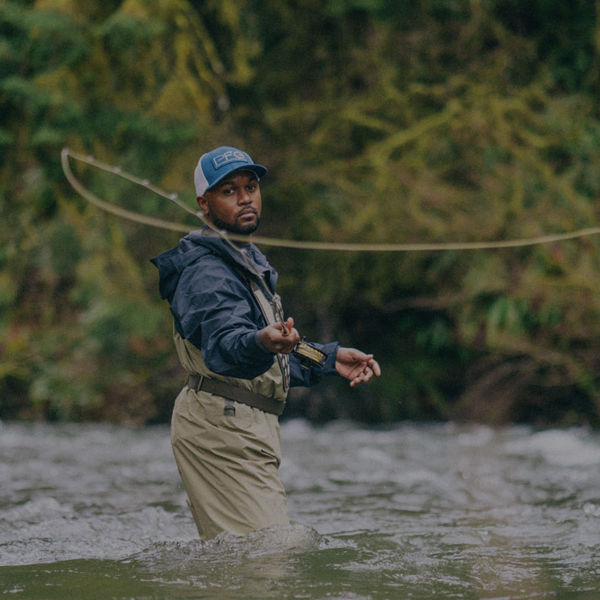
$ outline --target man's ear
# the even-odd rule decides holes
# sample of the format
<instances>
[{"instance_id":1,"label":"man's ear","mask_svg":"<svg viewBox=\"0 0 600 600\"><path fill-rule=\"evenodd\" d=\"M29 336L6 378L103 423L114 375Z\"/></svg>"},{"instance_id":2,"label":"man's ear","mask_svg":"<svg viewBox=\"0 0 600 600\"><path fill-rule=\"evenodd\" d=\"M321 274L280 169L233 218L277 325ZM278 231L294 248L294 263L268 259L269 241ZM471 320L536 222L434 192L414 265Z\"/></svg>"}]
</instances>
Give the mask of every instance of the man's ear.
<instances>
[{"instance_id":1,"label":"man's ear","mask_svg":"<svg viewBox=\"0 0 600 600\"><path fill-rule=\"evenodd\" d=\"M203 195L197 197L197 202L200 209L204 216L207 216L209 212L208 203L207 198Z\"/></svg>"}]
</instances>

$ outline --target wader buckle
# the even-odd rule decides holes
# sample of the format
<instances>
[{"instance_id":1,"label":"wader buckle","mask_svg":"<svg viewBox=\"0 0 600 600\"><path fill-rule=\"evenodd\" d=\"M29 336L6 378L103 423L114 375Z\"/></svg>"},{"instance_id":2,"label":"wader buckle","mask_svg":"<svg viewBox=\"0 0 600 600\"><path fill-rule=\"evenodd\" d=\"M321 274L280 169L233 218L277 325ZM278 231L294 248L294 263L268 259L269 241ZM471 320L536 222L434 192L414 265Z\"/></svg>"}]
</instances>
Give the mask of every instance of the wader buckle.
<instances>
[{"instance_id":1,"label":"wader buckle","mask_svg":"<svg viewBox=\"0 0 600 600\"><path fill-rule=\"evenodd\" d=\"M194 374L190 374L187 381L187 386L197 392L202 389L202 385L204 380L204 375Z\"/></svg>"}]
</instances>

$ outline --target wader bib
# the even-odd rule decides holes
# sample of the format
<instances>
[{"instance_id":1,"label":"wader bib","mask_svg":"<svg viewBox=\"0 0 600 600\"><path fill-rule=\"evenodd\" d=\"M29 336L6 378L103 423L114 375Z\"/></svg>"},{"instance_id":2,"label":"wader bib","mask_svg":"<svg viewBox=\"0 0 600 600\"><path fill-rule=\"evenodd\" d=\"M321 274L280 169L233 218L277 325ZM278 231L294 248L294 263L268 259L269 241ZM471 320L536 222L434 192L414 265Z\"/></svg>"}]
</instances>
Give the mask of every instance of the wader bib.
<instances>
[{"instance_id":1,"label":"wader bib","mask_svg":"<svg viewBox=\"0 0 600 600\"><path fill-rule=\"evenodd\" d=\"M286 508L285 491L278 474L281 458L280 435L278 416L283 410L289 385L288 355L279 355L269 370L254 379L241 379L221 376L211 371L204 362L201 351L174 331L174 340L180 362L189 375L188 382L176 398L171 425L171 440L175 458L200 536L209 539L224 531L243 534L266 527L289 524ZM267 323L272 324L277 321L277 307L272 306L260 287L253 280L247 280Z\"/></svg>"}]
</instances>

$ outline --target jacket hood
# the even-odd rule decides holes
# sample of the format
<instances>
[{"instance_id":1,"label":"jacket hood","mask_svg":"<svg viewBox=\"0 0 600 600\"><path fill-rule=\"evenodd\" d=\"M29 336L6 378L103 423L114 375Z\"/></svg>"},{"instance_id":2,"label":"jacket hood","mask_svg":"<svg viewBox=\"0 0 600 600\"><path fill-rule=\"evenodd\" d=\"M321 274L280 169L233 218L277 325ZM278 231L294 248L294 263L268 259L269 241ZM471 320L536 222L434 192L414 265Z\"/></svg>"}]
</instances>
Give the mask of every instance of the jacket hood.
<instances>
[{"instance_id":1,"label":"jacket hood","mask_svg":"<svg viewBox=\"0 0 600 600\"><path fill-rule=\"evenodd\" d=\"M210 254L219 256L234 268L245 272L251 275L255 274L248 266L242 255L243 252L253 269L261 275L272 291L274 291L278 274L269 264L265 256L252 244L237 244L238 250L234 249L225 241L207 228L191 232L182 238L177 246L152 258L150 262L156 266L159 272L159 289L161 298L171 301L182 273L184 269Z\"/></svg>"}]
</instances>

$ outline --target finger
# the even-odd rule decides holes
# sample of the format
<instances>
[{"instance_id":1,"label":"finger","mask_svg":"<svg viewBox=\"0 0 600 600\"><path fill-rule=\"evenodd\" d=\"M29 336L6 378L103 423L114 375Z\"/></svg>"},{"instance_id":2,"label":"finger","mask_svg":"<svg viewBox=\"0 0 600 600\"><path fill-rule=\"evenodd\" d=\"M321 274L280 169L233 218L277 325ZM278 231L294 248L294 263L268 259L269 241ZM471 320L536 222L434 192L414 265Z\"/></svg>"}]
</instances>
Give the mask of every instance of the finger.
<instances>
[{"instance_id":1,"label":"finger","mask_svg":"<svg viewBox=\"0 0 600 600\"><path fill-rule=\"evenodd\" d=\"M365 383L369 381L373 376L374 372L371 368L367 366L367 367L354 377L350 383L350 386L353 387L360 383Z\"/></svg>"},{"instance_id":2,"label":"finger","mask_svg":"<svg viewBox=\"0 0 600 600\"><path fill-rule=\"evenodd\" d=\"M350 383L350 386L353 387L359 384L364 380L362 374L359 374L352 379Z\"/></svg>"},{"instance_id":3,"label":"finger","mask_svg":"<svg viewBox=\"0 0 600 600\"><path fill-rule=\"evenodd\" d=\"M360 375L360 376L355 377L351 383L352 388L353 387L361 383L364 383L368 381L368 377L367 379L364 375Z\"/></svg>"},{"instance_id":4,"label":"finger","mask_svg":"<svg viewBox=\"0 0 600 600\"><path fill-rule=\"evenodd\" d=\"M373 372L376 376L380 376L381 374L381 370L379 365L377 361L373 359L372 358L369 362L369 366L372 370Z\"/></svg>"},{"instance_id":5,"label":"finger","mask_svg":"<svg viewBox=\"0 0 600 600\"><path fill-rule=\"evenodd\" d=\"M300 340L300 336L298 332L295 328L293 328L282 336L278 341L277 351L283 353L291 353L295 348L297 344Z\"/></svg>"},{"instance_id":6,"label":"finger","mask_svg":"<svg viewBox=\"0 0 600 600\"><path fill-rule=\"evenodd\" d=\"M293 326L293 320L290 319L292 318L288 318L287 320L281 323L281 325L282 335L287 336L288 334L291 330ZM290 325L290 321L292 321L291 323Z\"/></svg>"}]
</instances>

